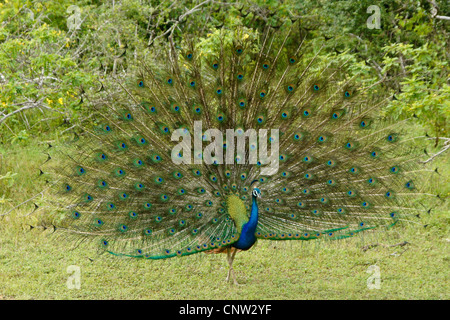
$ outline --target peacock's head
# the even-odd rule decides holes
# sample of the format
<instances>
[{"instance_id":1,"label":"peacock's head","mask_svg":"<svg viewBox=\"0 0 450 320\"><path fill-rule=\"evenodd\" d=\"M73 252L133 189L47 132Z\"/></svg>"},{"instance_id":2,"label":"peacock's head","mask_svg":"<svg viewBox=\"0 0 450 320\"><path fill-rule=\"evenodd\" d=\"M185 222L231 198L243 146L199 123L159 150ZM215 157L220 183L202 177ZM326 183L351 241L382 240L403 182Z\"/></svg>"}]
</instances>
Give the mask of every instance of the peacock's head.
<instances>
[{"instance_id":1,"label":"peacock's head","mask_svg":"<svg viewBox=\"0 0 450 320\"><path fill-rule=\"evenodd\" d=\"M254 188L252 192L252 196L254 197L261 198L261 193L260 189L256 188Z\"/></svg>"},{"instance_id":2,"label":"peacock's head","mask_svg":"<svg viewBox=\"0 0 450 320\"><path fill-rule=\"evenodd\" d=\"M256 198L261 198L261 193L260 189L255 186L252 192L252 196ZM250 183L250 187L254 184L256 183L257 185L258 181L259 180L254 180Z\"/></svg>"}]
</instances>

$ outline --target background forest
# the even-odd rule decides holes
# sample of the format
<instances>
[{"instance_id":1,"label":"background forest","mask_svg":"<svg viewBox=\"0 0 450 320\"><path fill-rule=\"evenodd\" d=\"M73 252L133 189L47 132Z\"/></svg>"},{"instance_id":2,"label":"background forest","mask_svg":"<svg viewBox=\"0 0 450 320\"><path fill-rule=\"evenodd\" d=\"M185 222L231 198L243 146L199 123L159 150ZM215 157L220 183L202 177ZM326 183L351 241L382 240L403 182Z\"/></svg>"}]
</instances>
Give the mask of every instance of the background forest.
<instances>
[{"instance_id":1,"label":"background forest","mask_svg":"<svg viewBox=\"0 0 450 320\"><path fill-rule=\"evenodd\" d=\"M307 244L261 244L257 248L259 254L242 258L235 268L254 268L256 273L247 281L256 285L227 290L227 296L218 296L227 283L214 284L210 291L218 298L282 299L315 298L411 298L448 299L449 285L448 225L449 215L444 200L448 195L448 151L450 144L449 28L450 24L450 2L435 0L330 1L296 0L221 1L85 0L74 1L36 0L1 0L0 8L0 298L212 298L200 289L220 272L225 274L225 264L220 257L188 258L182 261L162 261L149 265L142 261L126 262L133 273L151 280L157 290L147 287L121 267L119 273L108 261L96 260L94 265L83 252L75 251L65 257L62 245L49 241L45 230L36 231L32 201L14 210L17 205L39 193L45 183L39 176L39 170L47 155L43 152L48 143L57 144L71 137L78 123L97 124L91 113L88 96L112 77L124 77L137 66L142 57L150 58L165 46L170 38L179 45L188 34L206 38L222 29L245 28L250 35L260 33L268 25L277 28L295 23L299 32L314 46L317 39L328 39L321 62L325 64L330 53L353 62L348 72L364 74L368 82L384 81L383 90L395 97L379 116L400 119L416 115L418 124L415 128L433 139L435 149L429 150L430 158L439 168L439 177L429 185L442 198L433 214L427 217L427 227L410 230L406 236L413 245L404 256L400 249L380 246L372 251L361 251L360 239L320 248ZM66 272L57 266L62 258L83 266L86 273L85 290L71 291L65 287ZM365 290L366 268L373 264L381 265L389 282L380 290ZM267 280L256 276L277 261L284 261L277 271L269 271ZM117 287L124 278L140 289L121 288L109 293L109 287ZM191 274L190 286L177 276L186 270ZM103 272L107 280L94 288L95 276ZM173 271L164 280L172 284L170 288L163 286L161 277L168 268ZM319 264L323 270L334 270L334 277L329 279L313 264ZM200 41L197 46L206 54L209 50L207 42ZM283 247L275 261L272 253L275 246ZM292 256L292 245L302 249L300 255ZM380 25L376 26L375 11L379 9ZM39 283L58 284L57 288L47 288ZM348 265L336 264L336 255ZM115 266L126 266L125 262L114 262ZM303 264L299 267L295 259L300 257ZM27 257L29 262L25 266L21 257ZM33 201L39 205L42 194ZM264 291L270 286L277 290Z\"/></svg>"},{"instance_id":2,"label":"background forest","mask_svg":"<svg viewBox=\"0 0 450 320\"><path fill-rule=\"evenodd\" d=\"M373 3L369 1L247 1L230 2L210 1L150 1L138 0L116 1L34 1L6 0L0 4L0 83L1 89L0 108L1 140L3 144L25 143L34 137L58 135L78 120L89 116L88 106L80 104L81 92L100 85L98 80L113 75L126 73L139 57L151 54L155 47L165 44L169 36L179 43L185 34L205 37L221 28L232 29L243 26L260 33L267 24L276 27L300 20L300 28L312 41L319 37L329 37L328 46L349 56L355 62L353 68L372 74L374 81L390 77L385 89L396 93L396 99L387 107L386 112L397 118L416 114L431 136L448 137L448 120L450 106L448 78L449 6L448 1L380 1L376 3L380 11L380 28L370 27L371 17L375 11L367 10Z\"/></svg>"}]
</instances>

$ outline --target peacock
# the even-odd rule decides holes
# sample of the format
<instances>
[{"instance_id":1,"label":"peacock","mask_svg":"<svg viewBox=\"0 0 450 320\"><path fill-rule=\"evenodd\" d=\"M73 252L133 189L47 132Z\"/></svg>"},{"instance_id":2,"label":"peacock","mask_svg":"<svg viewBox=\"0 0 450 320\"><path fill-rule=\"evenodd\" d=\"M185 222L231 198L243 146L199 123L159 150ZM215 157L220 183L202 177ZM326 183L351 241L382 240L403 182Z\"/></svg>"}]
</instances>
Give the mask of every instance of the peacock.
<instances>
[{"instance_id":1,"label":"peacock","mask_svg":"<svg viewBox=\"0 0 450 320\"><path fill-rule=\"evenodd\" d=\"M393 97L380 89L386 79L371 84L359 73L348 72L355 61L339 51L325 53L329 39L312 39L302 36L292 28L283 33L270 28L260 34L243 29L220 30L206 38L186 37L179 43L169 42L150 59L138 59L132 72L102 82L99 90L85 99L94 114L95 124L86 126L73 142L58 151L62 160L53 166L55 199L65 218L56 229L70 239L91 240L100 250L117 256L147 259L165 259L205 252L226 253L229 266L227 281L237 282L232 265L237 252L249 250L259 240L334 240L348 238L368 230L391 228L401 221L414 221L422 209L417 200L423 193L422 176L431 171L418 162L424 150L415 146L409 125L414 118L394 121L380 113Z\"/></svg>"}]
</instances>

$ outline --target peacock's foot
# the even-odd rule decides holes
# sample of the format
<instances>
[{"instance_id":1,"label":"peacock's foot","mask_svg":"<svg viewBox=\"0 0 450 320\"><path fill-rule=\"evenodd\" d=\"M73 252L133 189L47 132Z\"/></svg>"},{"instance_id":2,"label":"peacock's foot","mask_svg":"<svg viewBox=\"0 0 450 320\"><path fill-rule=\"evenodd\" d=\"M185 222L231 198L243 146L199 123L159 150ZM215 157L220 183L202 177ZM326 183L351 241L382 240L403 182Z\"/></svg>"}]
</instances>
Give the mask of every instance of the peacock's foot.
<instances>
[{"instance_id":1,"label":"peacock's foot","mask_svg":"<svg viewBox=\"0 0 450 320\"><path fill-rule=\"evenodd\" d=\"M231 279L230 275L232 275L233 283L234 285L238 286L242 285L238 283L234 272L233 268L231 268L228 270L228 274L226 278L226 280L228 283Z\"/></svg>"}]
</instances>

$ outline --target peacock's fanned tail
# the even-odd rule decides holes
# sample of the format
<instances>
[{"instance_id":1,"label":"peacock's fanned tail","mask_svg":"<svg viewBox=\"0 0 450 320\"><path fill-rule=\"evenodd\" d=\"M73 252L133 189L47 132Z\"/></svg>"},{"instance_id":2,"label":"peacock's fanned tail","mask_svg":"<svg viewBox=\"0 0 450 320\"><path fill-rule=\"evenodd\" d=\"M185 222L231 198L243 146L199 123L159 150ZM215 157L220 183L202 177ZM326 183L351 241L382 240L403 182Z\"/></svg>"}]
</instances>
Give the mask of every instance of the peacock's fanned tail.
<instances>
[{"instance_id":1,"label":"peacock's fanned tail","mask_svg":"<svg viewBox=\"0 0 450 320\"><path fill-rule=\"evenodd\" d=\"M155 59L139 61L134 75L125 79L118 76L110 83L103 84L101 92L89 99L97 117L98 126L84 128L83 135L64 152L66 159L63 165L56 165L58 177L55 183L58 199L65 211L66 217L60 228L66 234L96 241L99 247L114 254L155 259L186 255L228 246L238 240L243 221L230 214L230 195L238 195L248 212L251 204L250 183L257 179L263 196L259 200L259 219L256 236L265 239L297 239L306 240L324 237L335 239L349 237L364 230L391 226L402 220L412 220L418 211L416 197L423 194L420 187L421 177L427 169L418 163L418 153L411 135L400 132L408 123L390 122L378 116L389 99L379 94L379 85L365 86L360 76L346 77L344 70L351 62L338 56L323 56L289 33L283 37L267 32L260 37L254 37L241 30L235 33L223 32L208 38L210 51L199 51L197 39L186 40L183 49L158 53ZM216 129L225 134L227 129L233 129L237 136L242 135L249 129L268 129L267 141L258 140L248 143L245 154L232 153L233 163L221 162L234 146L221 142L221 152L215 152L210 165L195 145L204 151L217 137L208 129ZM248 161L252 150L258 150L263 141L270 147L279 142L278 169L275 174L263 174L261 170L268 167L259 157L255 164ZM203 131L197 132L194 127L201 120ZM272 134L271 128L280 130L278 137ZM177 131L178 139L171 141ZM232 205L239 206L238 199Z\"/></svg>"}]
</instances>

